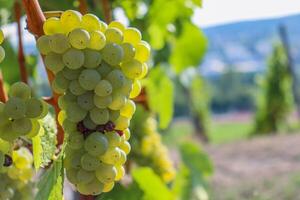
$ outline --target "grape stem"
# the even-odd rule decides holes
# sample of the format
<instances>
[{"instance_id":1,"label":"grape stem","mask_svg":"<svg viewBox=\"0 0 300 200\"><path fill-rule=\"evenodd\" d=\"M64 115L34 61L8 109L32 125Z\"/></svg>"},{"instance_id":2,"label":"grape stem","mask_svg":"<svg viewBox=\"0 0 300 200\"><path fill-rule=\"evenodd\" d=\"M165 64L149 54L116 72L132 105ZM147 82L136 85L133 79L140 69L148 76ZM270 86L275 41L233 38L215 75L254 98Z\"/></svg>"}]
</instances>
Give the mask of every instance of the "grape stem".
<instances>
[{"instance_id":1,"label":"grape stem","mask_svg":"<svg viewBox=\"0 0 300 200\"><path fill-rule=\"evenodd\" d=\"M112 20L112 16L110 7L109 0L101 0L102 8L104 15L106 23L110 23Z\"/></svg>"},{"instance_id":2,"label":"grape stem","mask_svg":"<svg viewBox=\"0 0 300 200\"><path fill-rule=\"evenodd\" d=\"M4 84L2 72L0 69L0 101L4 103L8 100L7 94L4 87Z\"/></svg>"},{"instance_id":3,"label":"grape stem","mask_svg":"<svg viewBox=\"0 0 300 200\"><path fill-rule=\"evenodd\" d=\"M24 51L23 46L22 36L21 23L20 18L21 20L21 6L19 2L17 1L15 1L14 6L15 16L17 24L18 45L18 60L20 73L21 79L24 83L28 84L28 79L27 72L26 68Z\"/></svg>"},{"instance_id":4,"label":"grape stem","mask_svg":"<svg viewBox=\"0 0 300 200\"><path fill-rule=\"evenodd\" d=\"M86 0L79 0L79 10L82 15L89 13L88 12L88 8Z\"/></svg>"}]
</instances>

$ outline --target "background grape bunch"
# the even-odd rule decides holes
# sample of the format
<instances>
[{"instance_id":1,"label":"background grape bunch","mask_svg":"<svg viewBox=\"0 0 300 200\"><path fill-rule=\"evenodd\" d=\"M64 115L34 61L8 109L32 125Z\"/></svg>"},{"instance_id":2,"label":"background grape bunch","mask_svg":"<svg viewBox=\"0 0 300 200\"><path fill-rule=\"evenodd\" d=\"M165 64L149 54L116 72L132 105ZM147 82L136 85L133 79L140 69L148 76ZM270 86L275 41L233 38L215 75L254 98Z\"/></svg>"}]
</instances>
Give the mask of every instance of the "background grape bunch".
<instances>
[{"instance_id":1,"label":"background grape bunch","mask_svg":"<svg viewBox=\"0 0 300 200\"><path fill-rule=\"evenodd\" d=\"M74 184L80 193L86 195L97 195L101 193L110 191L114 185L114 181L118 181L124 176L125 172L123 165L131 148L128 141L130 134L129 128L130 120L136 109L135 104L131 99L136 97L141 92L141 84L139 80L147 74L148 68L146 62L150 55L150 47L146 42L141 40L141 33L135 28L125 26L119 22L115 21L107 25L92 14L81 15L78 11L66 10L59 18L53 17L47 19L43 26L45 35L40 37L37 41L37 46L41 54L45 55L45 65L55 76L52 84L53 91L60 95L58 102L61 111L58 116L58 120L67 135L67 143L65 157L66 174L70 182Z\"/></svg>"}]
</instances>

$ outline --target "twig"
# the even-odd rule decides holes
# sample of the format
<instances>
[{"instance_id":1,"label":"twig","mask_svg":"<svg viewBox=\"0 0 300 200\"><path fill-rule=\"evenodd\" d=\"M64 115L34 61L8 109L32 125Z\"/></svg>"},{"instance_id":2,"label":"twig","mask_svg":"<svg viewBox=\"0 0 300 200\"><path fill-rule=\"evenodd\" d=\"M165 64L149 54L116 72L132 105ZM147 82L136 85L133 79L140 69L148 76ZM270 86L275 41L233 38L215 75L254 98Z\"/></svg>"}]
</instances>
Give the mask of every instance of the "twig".
<instances>
[{"instance_id":1,"label":"twig","mask_svg":"<svg viewBox=\"0 0 300 200\"><path fill-rule=\"evenodd\" d=\"M89 13L88 12L88 8L86 0L79 0L79 10L82 15Z\"/></svg>"},{"instance_id":2,"label":"twig","mask_svg":"<svg viewBox=\"0 0 300 200\"><path fill-rule=\"evenodd\" d=\"M4 103L8 100L7 94L4 87L4 84L2 72L0 69L0 101Z\"/></svg>"},{"instance_id":3,"label":"twig","mask_svg":"<svg viewBox=\"0 0 300 200\"><path fill-rule=\"evenodd\" d=\"M17 1L15 1L14 6L15 16L17 24L18 43L18 58L19 68L20 72L21 80L22 81L26 83L28 83L28 74L26 68L24 52L23 45L22 37L21 22L21 6L19 2Z\"/></svg>"},{"instance_id":4,"label":"twig","mask_svg":"<svg viewBox=\"0 0 300 200\"><path fill-rule=\"evenodd\" d=\"M106 23L110 23L112 20L111 8L110 7L109 0L100 0L102 5L102 8L104 15Z\"/></svg>"}]
</instances>

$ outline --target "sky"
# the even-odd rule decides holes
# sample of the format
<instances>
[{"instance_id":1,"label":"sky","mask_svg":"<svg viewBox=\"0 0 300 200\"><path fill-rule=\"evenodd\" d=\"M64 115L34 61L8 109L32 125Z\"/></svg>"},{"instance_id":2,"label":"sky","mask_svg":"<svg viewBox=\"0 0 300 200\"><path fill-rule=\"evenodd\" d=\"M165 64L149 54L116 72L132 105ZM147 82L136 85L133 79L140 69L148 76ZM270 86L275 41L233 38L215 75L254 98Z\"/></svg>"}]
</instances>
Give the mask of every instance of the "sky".
<instances>
[{"instance_id":1,"label":"sky","mask_svg":"<svg viewBox=\"0 0 300 200\"><path fill-rule=\"evenodd\" d=\"M300 0L203 0L203 9L197 9L193 20L196 24L203 28L216 25L244 20L261 19L266 18L270 18L284 16L297 13L300 14Z\"/></svg>"}]
</instances>

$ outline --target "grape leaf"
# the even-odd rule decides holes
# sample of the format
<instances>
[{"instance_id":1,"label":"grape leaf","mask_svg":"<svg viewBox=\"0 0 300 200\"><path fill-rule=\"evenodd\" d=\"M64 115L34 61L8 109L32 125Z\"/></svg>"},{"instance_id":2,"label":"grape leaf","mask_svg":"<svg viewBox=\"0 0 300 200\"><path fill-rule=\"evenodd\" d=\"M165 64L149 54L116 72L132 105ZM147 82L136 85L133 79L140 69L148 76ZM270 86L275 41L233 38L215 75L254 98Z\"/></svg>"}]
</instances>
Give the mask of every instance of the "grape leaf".
<instances>
[{"instance_id":1,"label":"grape leaf","mask_svg":"<svg viewBox=\"0 0 300 200\"><path fill-rule=\"evenodd\" d=\"M43 128L40 128L40 131L38 135L32 138L33 151L34 165L36 171L38 171L42 163L42 159L41 155L43 150L41 143L41 135L43 134L44 130Z\"/></svg>"}]
</instances>

